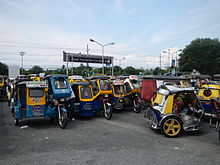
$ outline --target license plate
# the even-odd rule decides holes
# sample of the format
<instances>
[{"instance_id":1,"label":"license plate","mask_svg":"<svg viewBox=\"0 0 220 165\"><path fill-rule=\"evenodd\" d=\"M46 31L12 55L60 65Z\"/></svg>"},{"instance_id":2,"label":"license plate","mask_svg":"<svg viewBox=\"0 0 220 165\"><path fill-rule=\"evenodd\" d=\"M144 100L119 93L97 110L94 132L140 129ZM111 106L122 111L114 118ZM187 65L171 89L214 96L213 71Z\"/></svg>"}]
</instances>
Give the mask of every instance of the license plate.
<instances>
[{"instance_id":1,"label":"license plate","mask_svg":"<svg viewBox=\"0 0 220 165\"><path fill-rule=\"evenodd\" d=\"M32 111L32 115L35 116L39 116L44 114L44 112L42 108L42 106L33 106Z\"/></svg>"}]
</instances>

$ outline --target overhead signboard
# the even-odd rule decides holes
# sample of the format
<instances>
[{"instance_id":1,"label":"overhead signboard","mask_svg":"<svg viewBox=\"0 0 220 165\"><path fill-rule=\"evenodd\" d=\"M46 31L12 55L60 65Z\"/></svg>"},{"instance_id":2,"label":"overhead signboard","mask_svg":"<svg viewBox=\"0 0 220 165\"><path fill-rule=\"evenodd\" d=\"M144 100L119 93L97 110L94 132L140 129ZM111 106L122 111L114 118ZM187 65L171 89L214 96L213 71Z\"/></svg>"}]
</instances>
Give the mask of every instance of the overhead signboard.
<instances>
[{"instance_id":1,"label":"overhead signboard","mask_svg":"<svg viewBox=\"0 0 220 165\"><path fill-rule=\"evenodd\" d=\"M70 53L63 52L63 61L65 62L69 61L67 62L73 62L88 63L97 63L102 64L102 56L96 55L88 55L84 54ZM114 57L108 56L104 56L104 64L112 64L113 58Z\"/></svg>"}]
</instances>

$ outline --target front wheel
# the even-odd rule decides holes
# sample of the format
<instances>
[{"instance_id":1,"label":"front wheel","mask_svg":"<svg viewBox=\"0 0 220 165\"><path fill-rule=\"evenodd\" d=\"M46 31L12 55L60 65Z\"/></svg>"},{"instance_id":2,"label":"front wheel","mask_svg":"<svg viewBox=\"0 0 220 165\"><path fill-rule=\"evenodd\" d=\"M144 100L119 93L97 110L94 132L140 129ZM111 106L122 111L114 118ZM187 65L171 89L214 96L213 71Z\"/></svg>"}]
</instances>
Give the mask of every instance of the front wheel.
<instances>
[{"instance_id":1,"label":"front wheel","mask_svg":"<svg viewBox=\"0 0 220 165\"><path fill-rule=\"evenodd\" d=\"M19 119L14 119L14 122L15 126L19 126Z\"/></svg>"},{"instance_id":2,"label":"front wheel","mask_svg":"<svg viewBox=\"0 0 220 165\"><path fill-rule=\"evenodd\" d=\"M136 99L133 101L134 103L133 111L136 113L140 113L142 109L141 108L141 103L137 100Z\"/></svg>"},{"instance_id":3,"label":"front wheel","mask_svg":"<svg viewBox=\"0 0 220 165\"><path fill-rule=\"evenodd\" d=\"M168 117L163 120L165 121L162 121L161 126L161 130L164 135L168 137L174 137L178 136L182 129L182 125L180 121L177 117L173 116L169 117Z\"/></svg>"},{"instance_id":4,"label":"front wheel","mask_svg":"<svg viewBox=\"0 0 220 165\"><path fill-rule=\"evenodd\" d=\"M61 111L60 112L60 116L58 118L58 123L61 128L64 129L66 128L68 120L67 122L67 112Z\"/></svg>"},{"instance_id":5,"label":"front wheel","mask_svg":"<svg viewBox=\"0 0 220 165\"><path fill-rule=\"evenodd\" d=\"M104 104L104 109L103 114L106 119L110 120L112 117L112 107L107 104Z\"/></svg>"}]
</instances>

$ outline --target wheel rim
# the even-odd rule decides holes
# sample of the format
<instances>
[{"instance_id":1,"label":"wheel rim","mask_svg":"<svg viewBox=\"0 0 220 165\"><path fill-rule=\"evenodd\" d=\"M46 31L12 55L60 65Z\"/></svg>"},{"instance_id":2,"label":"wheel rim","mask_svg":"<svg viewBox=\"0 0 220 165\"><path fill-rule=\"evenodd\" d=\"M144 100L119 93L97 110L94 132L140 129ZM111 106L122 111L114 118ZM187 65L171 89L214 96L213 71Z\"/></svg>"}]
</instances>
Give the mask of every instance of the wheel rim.
<instances>
[{"instance_id":1,"label":"wheel rim","mask_svg":"<svg viewBox=\"0 0 220 165\"><path fill-rule=\"evenodd\" d=\"M166 120L163 126L163 129L164 133L170 136L175 136L180 132L181 128L180 122L176 119L172 118L167 120Z\"/></svg>"},{"instance_id":2,"label":"wheel rim","mask_svg":"<svg viewBox=\"0 0 220 165\"><path fill-rule=\"evenodd\" d=\"M111 115L111 110L108 106L104 105L104 114L106 118L109 118Z\"/></svg>"},{"instance_id":3,"label":"wheel rim","mask_svg":"<svg viewBox=\"0 0 220 165\"><path fill-rule=\"evenodd\" d=\"M61 112L60 116L59 123L60 126L64 126L65 124L65 120L66 120L64 112Z\"/></svg>"},{"instance_id":4,"label":"wheel rim","mask_svg":"<svg viewBox=\"0 0 220 165\"><path fill-rule=\"evenodd\" d=\"M134 111L139 111L138 102L137 104L135 99L134 101Z\"/></svg>"}]
</instances>

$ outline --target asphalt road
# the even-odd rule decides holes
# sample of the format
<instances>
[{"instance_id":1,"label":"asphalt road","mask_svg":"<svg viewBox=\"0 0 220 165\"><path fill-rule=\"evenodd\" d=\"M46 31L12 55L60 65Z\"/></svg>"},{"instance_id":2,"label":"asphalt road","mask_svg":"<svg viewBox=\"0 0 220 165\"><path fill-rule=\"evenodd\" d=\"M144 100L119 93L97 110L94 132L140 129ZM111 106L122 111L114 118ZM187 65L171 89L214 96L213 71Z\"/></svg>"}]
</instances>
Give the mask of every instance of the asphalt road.
<instances>
[{"instance_id":1,"label":"asphalt road","mask_svg":"<svg viewBox=\"0 0 220 165\"><path fill-rule=\"evenodd\" d=\"M0 102L0 165L30 165L41 164L90 165L103 165L107 164L116 165L122 165L165 164L174 165L189 164L209 165L220 164L220 145L217 132L212 129L205 123L202 129L197 132L190 132L184 133L177 138L166 138L159 131L155 131L147 127L142 113L136 114L129 110L114 113L110 122L102 117L84 118L78 118L74 121L69 122L66 129L62 129L55 123L44 119L26 120L21 125L26 125L30 127L24 129L14 126L13 119L6 102Z\"/></svg>"}]
</instances>

